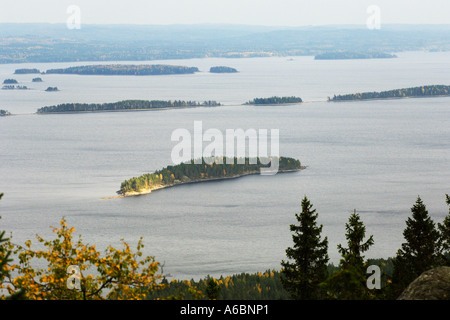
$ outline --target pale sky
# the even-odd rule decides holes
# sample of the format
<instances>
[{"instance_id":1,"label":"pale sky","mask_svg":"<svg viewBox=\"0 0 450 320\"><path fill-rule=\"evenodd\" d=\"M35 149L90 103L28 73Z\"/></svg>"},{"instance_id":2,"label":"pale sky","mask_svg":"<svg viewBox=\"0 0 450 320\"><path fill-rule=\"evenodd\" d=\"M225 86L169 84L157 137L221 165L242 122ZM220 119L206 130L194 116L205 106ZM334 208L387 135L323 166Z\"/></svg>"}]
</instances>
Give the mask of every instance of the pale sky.
<instances>
[{"instance_id":1,"label":"pale sky","mask_svg":"<svg viewBox=\"0 0 450 320\"><path fill-rule=\"evenodd\" d=\"M450 24L450 0L307 0L161 0L157 1L151 0L0 0L0 22L32 22L65 23L69 16L66 9L71 5L77 5L80 9L81 23L92 24L152 24L156 25L179 24L214 23L278 26L292 26L346 24L365 24L369 15L367 8L373 4L380 8L381 23L422 24Z\"/></svg>"}]
</instances>

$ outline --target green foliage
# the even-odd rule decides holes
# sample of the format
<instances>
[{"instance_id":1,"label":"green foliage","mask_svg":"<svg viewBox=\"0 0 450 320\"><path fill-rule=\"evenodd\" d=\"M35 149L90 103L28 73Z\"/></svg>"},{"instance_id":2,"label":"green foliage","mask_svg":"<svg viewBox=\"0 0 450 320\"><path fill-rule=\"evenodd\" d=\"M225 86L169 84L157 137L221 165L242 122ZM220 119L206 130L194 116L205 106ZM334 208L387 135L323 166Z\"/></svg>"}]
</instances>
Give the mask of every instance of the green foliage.
<instances>
[{"instance_id":1,"label":"green foliage","mask_svg":"<svg viewBox=\"0 0 450 320\"><path fill-rule=\"evenodd\" d=\"M9 275L9 271L5 268L7 263L11 261L13 260L11 258L10 260L11 251L4 246L8 241L10 239L5 237L5 231L0 231L0 283L2 282L5 277ZM3 193L0 193L0 200L3 196Z\"/></svg>"},{"instance_id":2,"label":"green foliage","mask_svg":"<svg viewBox=\"0 0 450 320\"><path fill-rule=\"evenodd\" d=\"M32 74L41 73L40 70L39 70L35 68L30 69L24 68L20 68L22 69L16 69L14 73L15 74Z\"/></svg>"},{"instance_id":3,"label":"green foliage","mask_svg":"<svg viewBox=\"0 0 450 320\"><path fill-rule=\"evenodd\" d=\"M412 97L442 96L450 95L450 86L444 85L430 85L428 86L423 86L392 90L388 91L376 92L368 92L352 94L340 95L328 99L331 101L341 101L354 100L377 99L395 98Z\"/></svg>"},{"instance_id":4,"label":"green foliage","mask_svg":"<svg viewBox=\"0 0 450 320\"><path fill-rule=\"evenodd\" d=\"M15 79L5 79L3 82L3 84L16 84L19 82Z\"/></svg>"},{"instance_id":5,"label":"green foliage","mask_svg":"<svg viewBox=\"0 0 450 320\"><path fill-rule=\"evenodd\" d=\"M48 106L37 109L37 113L68 112L83 112L106 111L131 110L142 110L164 108L190 107L205 106L220 106L220 103L213 101L204 101L203 103L192 101L186 101L176 100L172 101L152 100L149 101L145 100L127 100L111 103L105 103L99 104L93 103L89 104L83 103L66 103L53 106Z\"/></svg>"},{"instance_id":6,"label":"green foliage","mask_svg":"<svg viewBox=\"0 0 450 320\"><path fill-rule=\"evenodd\" d=\"M281 280L284 288L288 291L293 299L318 299L323 295L319 286L327 277L327 264L329 259L327 254L328 244L327 238L321 239L322 225L318 226L317 221L318 215L305 195L301 203L302 209L301 213L295 215L299 224L298 225L290 224L294 246L286 249L286 257L294 262L284 261L281 262L282 268L282 276Z\"/></svg>"},{"instance_id":7,"label":"green foliage","mask_svg":"<svg viewBox=\"0 0 450 320\"><path fill-rule=\"evenodd\" d=\"M68 74L91 75L156 75L179 74L191 74L199 71L199 68L194 67L163 65L137 65L115 64L110 65L96 65L78 66L61 69L51 69L46 71L47 74Z\"/></svg>"},{"instance_id":8,"label":"green foliage","mask_svg":"<svg viewBox=\"0 0 450 320\"><path fill-rule=\"evenodd\" d=\"M14 89L21 90L27 90L28 88L27 86L21 85L15 85L17 86L11 85L4 85L2 88L2 90L16 90Z\"/></svg>"},{"instance_id":9,"label":"green foliage","mask_svg":"<svg viewBox=\"0 0 450 320\"><path fill-rule=\"evenodd\" d=\"M222 158L202 158L201 163L196 163L195 159L189 162L167 167L160 170L137 177L132 178L123 182L118 193L124 195L131 192L138 192L161 186L166 186L191 182L214 179L220 179L248 174L254 174L259 173L261 168L270 167L270 164L266 164L259 158L256 159L252 158ZM300 161L292 158L279 157L279 171L301 169Z\"/></svg>"},{"instance_id":10,"label":"green foliage","mask_svg":"<svg viewBox=\"0 0 450 320\"><path fill-rule=\"evenodd\" d=\"M234 68L223 66L218 66L214 67L211 67L210 70L211 73L237 73L238 71Z\"/></svg>"},{"instance_id":11,"label":"green foliage","mask_svg":"<svg viewBox=\"0 0 450 320\"><path fill-rule=\"evenodd\" d=\"M448 194L446 194L446 202L448 206L449 204L449 213L444 219L443 223L438 223L438 229L440 233L440 244L442 248L442 252L445 260L445 264L449 266L450 266L450 198Z\"/></svg>"},{"instance_id":12,"label":"green foliage","mask_svg":"<svg viewBox=\"0 0 450 320\"><path fill-rule=\"evenodd\" d=\"M299 97L293 97L295 96L287 97L282 97L272 96L274 97L266 98L256 98L250 101L245 103L247 105L270 105L283 104L302 103L302 99Z\"/></svg>"},{"instance_id":13,"label":"green foliage","mask_svg":"<svg viewBox=\"0 0 450 320\"><path fill-rule=\"evenodd\" d=\"M216 279L209 277L195 281L194 280L186 281L174 280L170 282L166 280L163 282L164 286L161 290L149 293L146 299L183 299L187 300L200 299L202 300L211 299L210 295L205 296L199 295L198 292L203 292L208 293L211 281L215 282L215 293L219 293L213 297L219 300L285 300L290 299L289 293L283 288L281 281L281 276L280 272L272 270L268 270L263 273L260 272L252 274L246 273L237 274ZM189 290L195 287L195 290Z\"/></svg>"},{"instance_id":14,"label":"green foliage","mask_svg":"<svg viewBox=\"0 0 450 320\"><path fill-rule=\"evenodd\" d=\"M11 113L6 110L4 110L0 109L0 116L6 116L11 115L9 114Z\"/></svg>"},{"instance_id":15,"label":"green foliage","mask_svg":"<svg viewBox=\"0 0 450 320\"><path fill-rule=\"evenodd\" d=\"M394 261L394 271L392 280L393 284L392 289L392 295L397 296L416 278L425 271L437 266L442 265L442 259L440 247L440 237L439 233L436 229L434 223L429 215L425 205L419 196L411 209L412 216L407 219L405 228L403 234L406 241L398 251Z\"/></svg>"},{"instance_id":16,"label":"green foliage","mask_svg":"<svg viewBox=\"0 0 450 320\"><path fill-rule=\"evenodd\" d=\"M382 52L354 52L344 51L340 51L338 52L326 52L315 56L315 60L330 60L353 59L376 59L395 58L398 56Z\"/></svg>"},{"instance_id":17,"label":"green foliage","mask_svg":"<svg viewBox=\"0 0 450 320\"><path fill-rule=\"evenodd\" d=\"M0 231L0 290L3 290L3 283L5 279L11 276L10 270L8 268L8 263L13 261L11 258L12 251L10 249L8 245L10 239L5 237L5 231ZM25 299L25 290L19 290L4 298L8 300L21 300ZM4 194L0 192L0 201Z\"/></svg>"},{"instance_id":18,"label":"green foliage","mask_svg":"<svg viewBox=\"0 0 450 320\"><path fill-rule=\"evenodd\" d=\"M218 283L214 278L210 277L207 281L207 285L205 291L207 295L207 297L211 300L217 300L219 297L221 288Z\"/></svg>"},{"instance_id":19,"label":"green foliage","mask_svg":"<svg viewBox=\"0 0 450 320\"><path fill-rule=\"evenodd\" d=\"M342 257L339 266L339 270L333 273L321 286L327 290L328 297L332 299L346 300L367 299L371 297L371 294L367 287L366 280L367 280L363 253L369 250L370 246L374 244L373 236L371 236L364 242L366 229L358 214L355 211L349 218L346 228L347 248L339 244L338 249Z\"/></svg>"}]
</instances>

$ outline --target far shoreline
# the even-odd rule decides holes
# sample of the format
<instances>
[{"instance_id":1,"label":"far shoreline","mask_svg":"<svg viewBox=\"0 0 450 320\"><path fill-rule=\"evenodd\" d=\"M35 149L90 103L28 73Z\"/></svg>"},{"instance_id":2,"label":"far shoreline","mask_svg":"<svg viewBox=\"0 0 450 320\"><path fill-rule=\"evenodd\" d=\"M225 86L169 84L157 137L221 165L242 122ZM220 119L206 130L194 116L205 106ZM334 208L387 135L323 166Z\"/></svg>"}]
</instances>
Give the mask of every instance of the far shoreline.
<instances>
[{"instance_id":1,"label":"far shoreline","mask_svg":"<svg viewBox=\"0 0 450 320\"><path fill-rule=\"evenodd\" d=\"M396 97L376 98L356 99L352 99L332 100L332 99L325 101L328 102L349 102L366 101L385 100L397 100L404 99L427 98L435 98L446 97L450 97L450 93L449 95L438 95L420 96L416 96Z\"/></svg>"}]
</instances>

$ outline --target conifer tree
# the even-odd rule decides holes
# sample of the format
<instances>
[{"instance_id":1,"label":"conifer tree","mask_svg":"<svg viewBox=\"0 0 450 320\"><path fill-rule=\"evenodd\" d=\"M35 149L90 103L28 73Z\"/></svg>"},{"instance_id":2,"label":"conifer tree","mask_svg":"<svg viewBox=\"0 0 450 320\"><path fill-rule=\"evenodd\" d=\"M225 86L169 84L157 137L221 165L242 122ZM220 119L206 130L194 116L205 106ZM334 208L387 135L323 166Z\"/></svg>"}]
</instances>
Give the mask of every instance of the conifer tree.
<instances>
[{"instance_id":1,"label":"conifer tree","mask_svg":"<svg viewBox=\"0 0 450 320\"><path fill-rule=\"evenodd\" d=\"M367 288L365 264L363 253L369 250L370 246L374 245L374 240L372 234L364 243L366 229L358 214L354 210L354 214L350 215L346 228L346 236L348 248L346 248L339 244L338 249L342 257L339 266L339 270L332 274L321 286L327 289L328 297L343 300L350 300L369 299L373 297L368 288Z\"/></svg>"},{"instance_id":2,"label":"conifer tree","mask_svg":"<svg viewBox=\"0 0 450 320\"><path fill-rule=\"evenodd\" d=\"M443 257L446 265L450 267L450 198L448 194L446 194L446 202L449 206L449 213L445 218L442 224L438 223L438 227L440 234L440 242L442 247L443 253Z\"/></svg>"},{"instance_id":3,"label":"conifer tree","mask_svg":"<svg viewBox=\"0 0 450 320\"><path fill-rule=\"evenodd\" d=\"M442 260L439 239L439 233L436 229L434 223L429 215L425 205L419 196L411 209L412 216L407 219L406 223L406 227L403 233L406 242L401 245L394 260L394 270L392 278L392 292L394 299L414 280L425 271L442 264Z\"/></svg>"},{"instance_id":4,"label":"conifer tree","mask_svg":"<svg viewBox=\"0 0 450 320\"><path fill-rule=\"evenodd\" d=\"M318 226L317 221L318 215L305 195L301 203L302 209L300 213L295 215L299 224L298 225L290 224L294 246L286 249L286 257L292 261L282 261L281 281L284 288L290 295L294 299L302 299L313 300L322 298L322 293L319 284L325 280L328 274L327 265L329 259L327 251L328 249L328 242L327 238L321 239L322 225Z\"/></svg>"}]
</instances>

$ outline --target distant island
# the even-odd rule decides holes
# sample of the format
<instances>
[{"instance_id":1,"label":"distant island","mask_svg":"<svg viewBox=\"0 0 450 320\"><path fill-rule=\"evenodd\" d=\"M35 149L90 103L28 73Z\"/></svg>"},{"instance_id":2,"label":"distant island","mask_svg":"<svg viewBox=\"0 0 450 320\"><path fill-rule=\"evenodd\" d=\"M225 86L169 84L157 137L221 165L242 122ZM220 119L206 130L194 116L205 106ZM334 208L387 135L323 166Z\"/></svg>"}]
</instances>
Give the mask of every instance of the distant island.
<instances>
[{"instance_id":1,"label":"distant island","mask_svg":"<svg viewBox=\"0 0 450 320\"><path fill-rule=\"evenodd\" d=\"M14 89L21 90L27 90L28 88L27 86L21 85L15 85L17 86L11 85L5 85L1 88L4 90L16 90Z\"/></svg>"},{"instance_id":2,"label":"distant island","mask_svg":"<svg viewBox=\"0 0 450 320\"><path fill-rule=\"evenodd\" d=\"M42 78L38 77L34 78L33 77L32 82L43 82Z\"/></svg>"},{"instance_id":3,"label":"distant island","mask_svg":"<svg viewBox=\"0 0 450 320\"><path fill-rule=\"evenodd\" d=\"M112 64L110 65L94 65L80 66L57 69L51 69L44 72L47 74L67 74L90 75L130 75L134 76L155 75L185 74L192 74L199 71L199 69L195 67L178 66L170 65L138 65L116 64Z\"/></svg>"},{"instance_id":4,"label":"distant island","mask_svg":"<svg viewBox=\"0 0 450 320\"><path fill-rule=\"evenodd\" d=\"M12 114L10 112L6 110L0 109L0 116L8 116Z\"/></svg>"},{"instance_id":5,"label":"distant island","mask_svg":"<svg viewBox=\"0 0 450 320\"><path fill-rule=\"evenodd\" d=\"M57 87L48 87L45 91L49 92L58 91L59 91Z\"/></svg>"},{"instance_id":6,"label":"distant island","mask_svg":"<svg viewBox=\"0 0 450 320\"><path fill-rule=\"evenodd\" d=\"M229 67L223 66L215 66L210 68L210 73L236 73L238 72L237 69Z\"/></svg>"},{"instance_id":7,"label":"distant island","mask_svg":"<svg viewBox=\"0 0 450 320\"><path fill-rule=\"evenodd\" d=\"M38 69L34 69L36 68L32 69L16 69L14 73L17 74L33 74L40 73L42 72Z\"/></svg>"},{"instance_id":8,"label":"distant island","mask_svg":"<svg viewBox=\"0 0 450 320\"><path fill-rule=\"evenodd\" d=\"M37 110L37 113L41 114L50 113L65 113L88 112L126 111L141 110L146 110L170 108L197 107L203 106L208 107L220 106L221 104L215 101L205 101L201 103L194 101L186 101L176 100L172 101L152 100L127 100L111 103L103 103L99 104L95 103L68 103L51 106L42 107Z\"/></svg>"},{"instance_id":9,"label":"distant island","mask_svg":"<svg viewBox=\"0 0 450 320\"><path fill-rule=\"evenodd\" d=\"M333 98L328 97L328 101L346 101L359 100L382 99L400 98L415 97L422 97L445 96L450 96L450 86L444 85L430 85L428 86L423 86L400 89L391 90L387 91L375 92L367 92L350 94L340 95L334 95Z\"/></svg>"},{"instance_id":10,"label":"distant island","mask_svg":"<svg viewBox=\"0 0 450 320\"><path fill-rule=\"evenodd\" d=\"M193 159L189 162L167 167L152 173L145 174L139 177L134 177L121 183L120 190L116 192L121 196L132 196L151 193L152 191L183 184L194 183L234 178L260 173L261 168L270 167L270 163L266 165L261 162L259 158L257 159L241 158L244 163L240 164L237 158L228 158L213 158L207 159L203 158L201 164L196 164ZM285 172L296 171L306 168L301 166L300 161L292 158L283 157L279 157L279 165L278 172ZM221 159L221 164L217 159Z\"/></svg>"},{"instance_id":11,"label":"distant island","mask_svg":"<svg viewBox=\"0 0 450 320\"><path fill-rule=\"evenodd\" d=\"M19 82L15 79L5 79L3 82L3 84L16 84Z\"/></svg>"},{"instance_id":12,"label":"distant island","mask_svg":"<svg viewBox=\"0 0 450 320\"><path fill-rule=\"evenodd\" d=\"M384 59L397 58L397 56L395 55L382 52L324 52L326 53L319 54L315 56L315 60L334 60L355 59Z\"/></svg>"},{"instance_id":13,"label":"distant island","mask_svg":"<svg viewBox=\"0 0 450 320\"><path fill-rule=\"evenodd\" d=\"M272 96L274 97L266 98L256 98L252 100L245 103L245 105L270 105L287 104L291 104L302 103L302 98L293 96L289 97L282 97Z\"/></svg>"}]
</instances>

